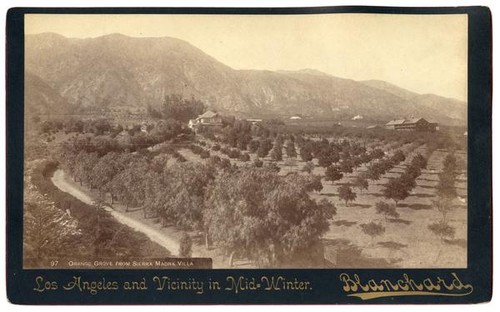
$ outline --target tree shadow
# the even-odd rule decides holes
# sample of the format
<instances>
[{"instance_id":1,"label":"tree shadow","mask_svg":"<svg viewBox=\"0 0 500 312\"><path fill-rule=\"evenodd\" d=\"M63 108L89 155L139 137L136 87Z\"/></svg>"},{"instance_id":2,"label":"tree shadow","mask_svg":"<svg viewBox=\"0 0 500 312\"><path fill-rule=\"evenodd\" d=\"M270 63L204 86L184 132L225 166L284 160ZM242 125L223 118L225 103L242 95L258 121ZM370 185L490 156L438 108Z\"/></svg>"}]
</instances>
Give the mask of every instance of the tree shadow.
<instances>
[{"instance_id":1,"label":"tree shadow","mask_svg":"<svg viewBox=\"0 0 500 312\"><path fill-rule=\"evenodd\" d=\"M134 212L139 211L144 209L141 207L130 207L129 206L128 211L124 208L123 211L125 212Z\"/></svg>"},{"instance_id":2,"label":"tree shadow","mask_svg":"<svg viewBox=\"0 0 500 312\"><path fill-rule=\"evenodd\" d=\"M431 205L423 204L419 204L417 203L413 204L409 204L399 203L397 207L398 208L409 208L415 210L428 210L432 209L432 207Z\"/></svg>"},{"instance_id":3,"label":"tree shadow","mask_svg":"<svg viewBox=\"0 0 500 312\"><path fill-rule=\"evenodd\" d=\"M370 195L376 197L382 197L385 196L381 193L373 193L365 192L361 195Z\"/></svg>"},{"instance_id":4,"label":"tree shadow","mask_svg":"<svg viewBox=\"0 0 500 312\"><path fill-rule=\"evenodd\" d=\"M401 259L392 259L368 257L362 253L362 248L354 244L350 240L344 239L323 239L325 259L330 263L332 267L339 268L392 268L397 267L397 263L401 261Z\"/></svg>"},{"instance_id":5,"label":"tree shadow","mask_svg":"<svg viewBox=\"0 0 500 312\"><path fill-rule=\"evenodd\" d=\"M373 205L365 204L351 203L350 202L349 207L357 207L365 209L367 208L371 208L372 206Z\"/></svg>"},{"instance_id":6,"label":"tree shadow","mask_svg":"<svg viewBox=\"0 0 500 312\"><path fill-rule=\"evenodd\" d=\"M437 188L435 186L425 185L418 185L418 187L426 189L433 189Z\"/></svg>"},{"instance_id":7,"label":"tree shadow","mask_svg":"<svg viewBox=\"0 0 500 312\"><path fill-rule=\"evenodd\" d=\"M333 221L332 224L336 226L345 226L349 227L358 223L354 221L341 220L337 220L339 221Z\"/></svg>"},{"instance_id":8,"label":"tree shadow","mask_svg":"<svg viewBox=\"0 0 500 312\"><path fill-rule=\"evenodd\" d=\"M467 248L467 241L464 239L445 239L444 241L446 244L458 246L463 248Z\"/></svg>"},{"instance_id":9,"label":"tree shadow","mask_svg":"<svg viewBox=\"0 0 500 312\"><path fill-rule=\"evenodd\" d=\"M319 192L319 195L331 197L337 197L340 195L337 193L325 193L321 192L320 194Z\"/></svg>"},{"instance_id":10,"label":"tree shadow","mask_svg":"<svg viewBox=\"0 0 500 312\"><path fill-rule=\"evenodd\" d=\"M403 224L407 225L411 224L411 221L410 221L403 219L397 218L399 219L388 219L387 221L392 223Z\"/></svg>"},{"instance_id":11,"label":"tree shadow","mask_svg":"<svg viewBox=\"0 0 500 312\"><path fill-rule=\"evenodd\" d=\"M419 180L431 182L437 182L440 180L436 179L431 179L423 177L420 177L416 180ZM430 174L432 173L427 173Z\"/></svg>"},{"instance_id":12,"label":"tree shadow","mask_svg":"<svg viewBox=\"0 0 500 312\"><path fill-rule=\"evenodd\" d=\"M378 245L382 246L380 247L389 248L387 249L398 251L396 250L401 250L402 248L406 248L408 245L395 242L391 241L387 241L385 242L378 242Z\"/></svg>"},{"instance_id":13,"label":"tree shadow","mask_svg":"<svg viewBox=\"0 0 500 312\"><path fill-rule=\"evenodd\" d=\"M419 193L417 194L412 194L409 196L413 196L419 198L431 198L436 196L433 194L429 194Z\"/></svg>"}]
</instances>

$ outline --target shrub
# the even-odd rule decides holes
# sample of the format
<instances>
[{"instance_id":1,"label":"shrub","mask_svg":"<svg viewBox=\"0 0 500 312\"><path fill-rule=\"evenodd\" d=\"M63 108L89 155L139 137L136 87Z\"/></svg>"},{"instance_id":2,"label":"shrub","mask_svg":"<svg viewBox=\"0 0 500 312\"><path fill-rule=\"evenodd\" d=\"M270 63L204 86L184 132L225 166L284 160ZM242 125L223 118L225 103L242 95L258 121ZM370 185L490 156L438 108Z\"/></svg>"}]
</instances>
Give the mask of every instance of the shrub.
<instances>
[{"instance_id":1,"label":"shrub","mask_svg":"<svg viewBox=\"0 0 500 312\"><path fill-rule=\"evenodd\" d=\"M302 171L309 173L311 173L313 170L315 166L314 165L312 162L308 162L303 166Z\"/></svg>"},{"instance_id":2,"label":"shrub","mask_svg":"<svg viewBox=\"0 0 500 312\"><path fill-rule=\"evenodd\" d=\"M373 241L376 236L381 236L384 232L385 234L385 227L383 226L379 223L370 222L370 223L360 225L361 228L363 233L371 237L372 243L373 245Z\"/></svg>"},{"instance_id":3,"label":"shrub","mask_svg":"<svg viewBox=\"0 0 500 312\"><path fill-rule=\"evenodd\" d=\"M326 170L325 175L325 179L332 182L332 184L336 181L341 179L343 176L343 175L336 166L329 166Z\"/></svg>"},{"instance_id":4,"label":"shrub","mask_svg":"<svg viewBox=\"0 0 500 312\"><path fill-rule=\"evenodd\" d=\"M256 153L260 145L259 141L255 140L253 140L249 142L248 147L249 152L254 153Z\"/></svg>"},{"instance_id":5,"label":"shrub","mask_svg":"<svg viewBox=\"0 0 500 312\"><path fill-rule=\"evenodd\" d=\"M232 159L236 159L240 157L241 156L241 152L237 149L231 149L229 152L228 156Z\"/></svg>"},{"instance_id":6,"label":"shrub","mask_svg":"<svg viewBox=\"0 0 500 312\"><path fill-rule=\"evenodd\" d=\"M222 160L221 158L220 167L223 169L231 168L231 163L228 159L224 158Z\"/></svg>"},{"instance_id":7,"label":"shrub","mask_svg":"<svg viewBox=\"0 0 500 312\"><path fill-rule=\"evenodd\" d=\"M376 212L379 214L383 214L385 219L387 220L387 217L397 218L400 216L398 212L397 213L396 208L394 205L390 205L384 202L381 201L376 203Z\"/></svg>"},{"instance_id":8,"label":"shrub","mask_svg":"<svg viewBox=\"0 0 500 312\"><path fill-rule=\"evenodd\" d=\"M263 166L263 161L258 158L256 159L255 159L253 164L254 164L255 167L260 168Z\"/></svg>"},{"instance_id":9,"label":"shrub","mask_svg":"<svg viewBox=\"0 0 500 312\"><path fill-rule=\"evenodd\" d=\"M200 155L204 150L203 148L197 145L190 145L190 150L191 148L192 152L198 155Z\"/></svg>"},{"instance_id":10,"label":"shrub","mask_svg":"<svg viewBox=\"0 0 500 312\"><path fill-rule=\"evenodd\" d=\"M356 193L353 192L349 184L340 186L338 190L339 194L339 198L345 201L347 207L349 201L353 201L355 200L357 196Z\"/></svg>"},{"instance_id":11,"label":"shrub","mask_svg":"<svg viewBox=\"0 0 500 312\"><path fill-rule=\"evenodd\" d=\"M172 154L174 158L178 160L180 162L185 162L187 161L185 157L178 152L176 151L174 152L172 153L174 154Z\"/></svg>"},{"instance_id":12,"label":"shrub","mask_svg":"<svg viewBox=\"0 0 500 312\"><path fill-rule=\"evenodd\" d=\"M266 168L271 171L278 173L279 172L281 168L274 162L269 162L271 163L267 163Z\"/></svg>"},{"instance_id":13,"label":"shrub","mask_svg":"<svg viewBox=\"0 0 500 312\"><path fill-rule=\"evenodd\" d=\"M239 160L243 161L244 162L250 161L250 156L246 153L242 153L239 158Z\"/></svg>"},{"instance_id":14,"label":"shrub","mask_svg":"<svg viewBox=\"0 0 500 312\"><path fill-rule=\"evenodd\" d=\"M212 150L215 151L220 151L221 150L221 146L218 144L216 144L212 146Z\"/></svg>"},{"instance_id":15,"label":"shrub","mask_svg":"<svg viewBox=\"0 0 500 312\"><path fill-rule=\"evenodd\" d=\"M210 157L210 153L206 150L204 150L200 153L200 157L203 159L206 159Z\"/></svg>"},{"instance_id":16,"label":"shrub","mask_svg":"<svg viewBox=\"0 0 500 312\"><path fill-rule=\"evenodd\" d=\"M210 155L209 164L216 166L219 166L221 162L221 158L220 157L216 155L212 155L211 157Z\"/></svg>"},{"instance_id":17,"label":"shrub","mask_svg":"<svg viewBox=\"0 0 500 312\"><path fill-rule=\"evenodd\" d=\"M369 186L368 182L365 176L364 175L360 175L358 176L357 176L354 182L354 187L358 188L361 193L363 189L367 190Z\"/></svg>"},{"instance_id":18,"label":"shrub","mask_svg":"<svg viewBox=\"0 0 500 312\"><path fill-rule=\"evenodd\" d=\"M395 154L393 155L391 159L393 162L393 163L397 164L405 160L405 156L403 152L401 150L397 150Z\"/></svg>"},{"instance_id":19,"label":"shrub","mask_svg":"<svg viewBox=\"0 0 500 312\"><path fill-rule=\"evenodd\" d=\"M439 237L442 242L447 238L453 238L455 234L455 229L443 221L438 221L440 222L433 223L428 226L428 229L434 234Z\"/></svg>"}]
</instances>

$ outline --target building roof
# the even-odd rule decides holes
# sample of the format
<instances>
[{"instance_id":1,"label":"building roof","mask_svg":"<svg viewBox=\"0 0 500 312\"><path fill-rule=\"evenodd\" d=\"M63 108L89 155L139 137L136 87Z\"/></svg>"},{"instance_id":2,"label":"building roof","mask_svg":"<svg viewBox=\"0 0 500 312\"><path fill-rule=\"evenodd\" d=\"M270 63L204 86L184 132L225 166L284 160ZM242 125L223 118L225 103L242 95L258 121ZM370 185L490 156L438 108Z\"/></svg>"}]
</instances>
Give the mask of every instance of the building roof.
<instances>
[{"instance_id":1,"label":"building roof","mask_svg":"<svg viewBox=\"0 0 500 312\"><path fill-rule=\"evenodd\" d=\"M387 123L386 126L397 125L403 124L405 121L405 119L394 119L396 120L392 120Z\"/></svg>"},{"instance_id":2,"label":"building roof","mask_svg":"<svg viewBox=\"0 0 500 312\"><path fill-rule=\"evenodd\" d=\"M411 119L407 119L403 122L406 124L414 124L421 120L426 120L422 118L413 118Z\"/></svg>"},{"instance_id":3,"label":"building roof","mask_svg":"<svg viewBox=\"0 0 500 312\"><path fill-rule=\"evenodd\" d=\"M217 117L218 115L218 113L211 111L207 111L201 115L200 115L196 118L210 118Z\"/></svg>"},{"instance_id":4,"label":"building roof","mask_svg":"<svg viewBox=\"0 0 500 312\"><path fill-rule=\"evenodd\" d=\"M387 126L393 126L405 124L406 125L411 124L415 124L420 121L422 120L430 124L436 124L437 126L437 123L432 122L425 119L421 117L417 118L403 119L397 119L389 121L386 125Z\"/></svg>"}]
</instances>

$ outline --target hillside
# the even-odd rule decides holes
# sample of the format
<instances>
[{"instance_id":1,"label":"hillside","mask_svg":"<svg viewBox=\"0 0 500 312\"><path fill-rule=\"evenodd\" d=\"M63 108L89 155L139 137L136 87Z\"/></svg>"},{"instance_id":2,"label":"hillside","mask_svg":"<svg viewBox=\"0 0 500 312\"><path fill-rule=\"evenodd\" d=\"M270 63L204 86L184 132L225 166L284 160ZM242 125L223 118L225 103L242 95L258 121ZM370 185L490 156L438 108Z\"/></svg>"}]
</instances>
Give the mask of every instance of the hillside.
<instances>
[{"instance_id":1,"label":"hillside","mask_svg":"<svg viewBox=\"0 0 500 312\"><path fill-rule=\"evenodd\" d=\"M368 80L364 81L359 81L362 83L373 88L374 88L388 92L401 98L406 100L410 100L418 96L419 94L402 88L388 82L380 80Z\"/></svg>"},{"instance_id":2,"label":"hillside","mask_svg":"<svg viewBox=\"0 0 500 312\"><path fill-rule=\"evenodd\" d=\"M371 87L379 89L393 94L410 102L410 104L419 107L424 106L430 109L445 113L450 118L464 121L467 120L467 103L455 99L447 98L432 94L419 94L402 88L387 82L378 80L369 80L367 81L362 81L362 83Z\"/></svg>"},{"instance_id":3,"label":"hillside","mask_svg":"<svg viewBox=\"0 0 500 312\"><path fill-rule=\"evenodd\" d=\"M25 72L25 84L26 86L24 96L25 110L28 115L39 115L37 116L46 115L59 115L69 113L72 108L63 97L61 97L59 93L37 76L29 72Z\"/></svg>"},{"instance_id":4,"label":"hillside","mask_svg":"<svg viewBox=\"0 0 500 312\"><path fill-rule=\"evenodd\" d=\"M452 118L460 120L467 120L467 103L454 99L446 98L432 94L423 94L412 100L416 105L423 106L430 108L435 108L439 107L440 111L446 111L447 115Z\"/></svg>"},{"instance_id":5,"label":"hillside","mask_svg":"<svg viewBox=\"0 0 500 312\"><path fill-rule=\"evenodd\" d=\"M373 84L338 78L312 69L291 71L235 70L223 64L187 42L173 38L133 38L118 34L86 39L71 39L55 34L26 35L26 68L66 101L72 110L77 111L93 109L116 111L144 109L149 105L160 105L166 94L180 94L185 97L196 97L213 109L242 116L277 116L297 113L325 117L346 117L359 114L382 120L403 116L418 115L444 123L455 123L454 118L462 119L460 114L448 114L448 109L441 109L439 96L416 101L399 92ZM31 84L40 84L28 78L26 84L27 90L38 87Z\"/></svg>"}]
</instances>

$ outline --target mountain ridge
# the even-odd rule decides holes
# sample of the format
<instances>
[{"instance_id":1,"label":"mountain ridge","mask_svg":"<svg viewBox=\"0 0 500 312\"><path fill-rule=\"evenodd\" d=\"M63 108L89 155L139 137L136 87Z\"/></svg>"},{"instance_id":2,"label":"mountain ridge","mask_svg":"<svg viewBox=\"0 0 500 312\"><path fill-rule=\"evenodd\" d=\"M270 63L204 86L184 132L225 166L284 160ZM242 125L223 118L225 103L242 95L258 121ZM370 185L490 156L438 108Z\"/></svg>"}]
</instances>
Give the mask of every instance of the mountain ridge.
<instances>
[{"instance_id":1,"label":"mountain ridge","mask_svg":"<svg viewBox=\"0 0 500 312\"><path fill-rule=\"evenodd\" d=\"M410 98L387 87L374 86L369 83L336 77L315 69L303 69L296 71L237 70L226 65L184 40L170 37L150 37L138 38L117 34L81 39L69 38L53 33L26 35L26 69L53 89L74 109L90 109L94 107L116 110L143 109L149 105L158 106L167 94L179 94L185 97L196 97L213 109L242 116L272 116L285 115L290 112L307 115L337 118L360 114L382 119L392 117L417 115L450 124L466 122L460 113L448 114L437 108L444 102L447 108L463 105L466 109L466 104L457 100L451 104L438 95ZM27 80L27 88L31 87Z\"/></svg>"},{"instance_id":2,"label":"mountain ridge","mask_svg":"<svg viewBox=\"0 0 500 312\"><path fill-rule=\"evenodd\" d=\"M453 98L449 98L429 93L421 94L411 91L385 81L379 80L365 80L367 81L360 81L365 84L394 94L416 105L422 105L432 109L438 105L447 111L447 115L455 119L467 120L467 107L465 102Z\"/></svg>"}]
</instances>

